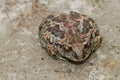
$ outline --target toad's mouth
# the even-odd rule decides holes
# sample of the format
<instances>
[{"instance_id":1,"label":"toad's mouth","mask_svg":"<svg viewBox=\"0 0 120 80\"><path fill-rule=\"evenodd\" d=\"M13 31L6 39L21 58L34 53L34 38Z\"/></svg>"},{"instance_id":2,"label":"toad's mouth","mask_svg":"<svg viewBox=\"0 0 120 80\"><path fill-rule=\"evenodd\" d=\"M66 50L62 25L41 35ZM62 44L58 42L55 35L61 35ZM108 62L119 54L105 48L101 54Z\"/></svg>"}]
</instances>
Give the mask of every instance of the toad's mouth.
<instances>
[{"instance_id":1,"label":"toad's mouth","mask_svg":"<svg viewBox=\"0 0 120 80\"><path fill-rule=\"evenodd\" d=\"M64 53L61 54L62 57L73 63L72 63L79 64L79 63L82 63L85 62L86 60L88 60L92 52L92 49L91 48L93 48L93 45L90 44L88 45L89 44L80 47L81 44L78 45L78 43L76 44L76 47L75 46L70 47L65 45L65 46L63 46L64 48L63 48L64 49ZM78 46L77 45L78 45Z\"/></svg>"},{"instance_id":2,"label":"toad's mouth","mask_svg":"<svg viewBox=\"0 0 120 80\"><path fill-rule=\"evenodd\" d=\"M60 45L59 43L59 46L62 46L60 47L63 51L64 52L59 52L59 54L63 57L67 59L72 60L76 62L78 61L79 62L85 60L88 56L89 54L85 52L84 52L82 48L83 48L85 47L81 47L75 46L77 47L74 46L70 47L66 45ZM56 45L58 46L58 44ZM77 43L77 45L78 45L78 44ZM79 44L79 46L80 46L80 45ZM60 51L60 50L59 49L59 51Z\"/></svg>"}]
</instances>

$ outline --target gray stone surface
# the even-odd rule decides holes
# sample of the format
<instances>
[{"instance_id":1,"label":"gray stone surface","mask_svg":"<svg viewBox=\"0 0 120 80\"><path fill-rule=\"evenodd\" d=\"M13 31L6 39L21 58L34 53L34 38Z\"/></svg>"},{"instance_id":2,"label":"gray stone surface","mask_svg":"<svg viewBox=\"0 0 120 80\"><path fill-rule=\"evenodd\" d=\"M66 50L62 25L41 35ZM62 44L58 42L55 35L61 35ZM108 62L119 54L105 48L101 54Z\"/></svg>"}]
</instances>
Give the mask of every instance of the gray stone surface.
<instances>
[{"instance_id":1,"label":"gray stone surface","mask_svg":"<svg viewBox=\"0 0 120 80\"><path fill-rule=\"evenodd\" d=\"M120 56L120 0L0 0L0 80L120 80L120 60L119 62ZM69 11L75 11L86 14L91 17L95 20L100 30L100 32L103 37L103 42L101 47L93 54L92 55L88 61L83 64L77 65L72 64L68 62L61 61L52 59L41 47L39 42L38 35L38 28L41 22L50 14L58 15L61 13L69 13Z\"/></svg>"}]
</instances>

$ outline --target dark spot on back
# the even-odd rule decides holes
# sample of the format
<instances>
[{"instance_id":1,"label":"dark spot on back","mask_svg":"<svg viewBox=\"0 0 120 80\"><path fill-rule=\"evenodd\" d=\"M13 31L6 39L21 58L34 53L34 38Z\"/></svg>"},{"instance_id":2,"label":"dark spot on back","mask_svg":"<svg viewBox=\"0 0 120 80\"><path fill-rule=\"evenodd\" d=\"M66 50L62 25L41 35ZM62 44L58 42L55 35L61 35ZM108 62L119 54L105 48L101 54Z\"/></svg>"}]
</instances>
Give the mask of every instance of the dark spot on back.
<instances>
[{"instance_id":1,"label":"dark spot on back","mask_svg":"<svg viewBox=\"0 0 120 80\"><path fill-rule=\"evenodd\" d=\"M92 30L92 27L89 22L88 20L83 20L83 27L82 31L83 29L82 33L84 34L88 33L91 28Z\"/></svg>"},{"instance_id":2,"label":"dark spot on back","mask_svg":"<svg viewBox=\"0 0 120 80\"><path fill-rule=\"evenodd\" d=\"M52 30L52 27L48 27L47 30L49 32L53 31Z\"/></svg>"},{"instance_id":3,"label":"dark spot on back","mask_svg":"<svg viewBox=\"0 0 120 80\"><path fill-rule=\"evenodd\" d=\"M64 38L64 31L60 30L60 25L55 25L54 27L50 27L46 30L50 32L56 37Z\"/></svg>"},{"instance_id":4,"label":"dark spot on back","mask_svg":"<svg viewBox=\"0 0 120 80\"><path fill-rule=\"evenodd\" d=\"M74 20L80 18L79 13L71 11L70 14L71 19Z\"/></svg>"},{"instance_id":5,"label":"dark spot on back","mask_svg":"<svg viewBox=\"0 0 120 80\"><path fill-rule=\"evenodd\" d=\"M60 22L65 22L66 20L67 19L65 14L60 14L59 16L54 18L53 21Z\"/></svg>"},{"instance_id":6,"label":"dark spot on back","mask_svg":"<svg viewBox=\"0 0 120 80\"><path fill-rule=\"evenodd\" d=\"M53 34L57 37L64 38L64 31L60 30L60 25L55 25L55 29L56 29Z\"/></svg>"}]
</instances>

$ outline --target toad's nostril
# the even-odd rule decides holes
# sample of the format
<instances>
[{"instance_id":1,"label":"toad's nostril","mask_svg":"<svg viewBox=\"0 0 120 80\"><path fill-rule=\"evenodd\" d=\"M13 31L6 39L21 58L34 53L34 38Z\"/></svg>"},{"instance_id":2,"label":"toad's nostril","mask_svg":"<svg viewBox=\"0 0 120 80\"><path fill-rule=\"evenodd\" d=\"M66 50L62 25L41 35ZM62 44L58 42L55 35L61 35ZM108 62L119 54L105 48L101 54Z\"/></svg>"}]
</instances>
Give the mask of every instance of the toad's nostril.
<instances>
[{"instance_id":1,"label":"toad's nostril","mask_svg":"<svg viewBox=\"0 0 120 80\"><path fill-rule=\"evenodd\" d=\"M76 52L72 51L72 54L75 59L78 59L78 56Z\"/></svg>"}]
</instances>

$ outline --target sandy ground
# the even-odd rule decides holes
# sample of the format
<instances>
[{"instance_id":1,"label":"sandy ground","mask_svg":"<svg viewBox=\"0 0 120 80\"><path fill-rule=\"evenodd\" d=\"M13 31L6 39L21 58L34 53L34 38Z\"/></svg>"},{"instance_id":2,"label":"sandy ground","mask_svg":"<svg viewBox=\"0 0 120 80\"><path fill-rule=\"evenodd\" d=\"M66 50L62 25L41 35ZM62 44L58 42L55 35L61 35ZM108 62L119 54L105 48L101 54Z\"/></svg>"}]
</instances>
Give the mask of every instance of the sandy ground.
<instances>
[{"instance_id":1,"label":"sandy ground","mask_svg":"<svg viewBox=\"0 0 120 80\"><path fill-rule=\"evenodd\" d=\"M120 0L0 0L0 80L120 80L120 26ZM83 64L78 65L72 64L68 62L57 60L52 59L41 47L38 37L38 28L40 24L45 18L46 17L51 14L58 15L61 13L69 13L69 11L75 11L86 14L87 15L93 18L96 22L100 30L100 33L103 37L103 42L101 47L93 54L92 55L88 61Z\"/></svg>"}]
</instances>

